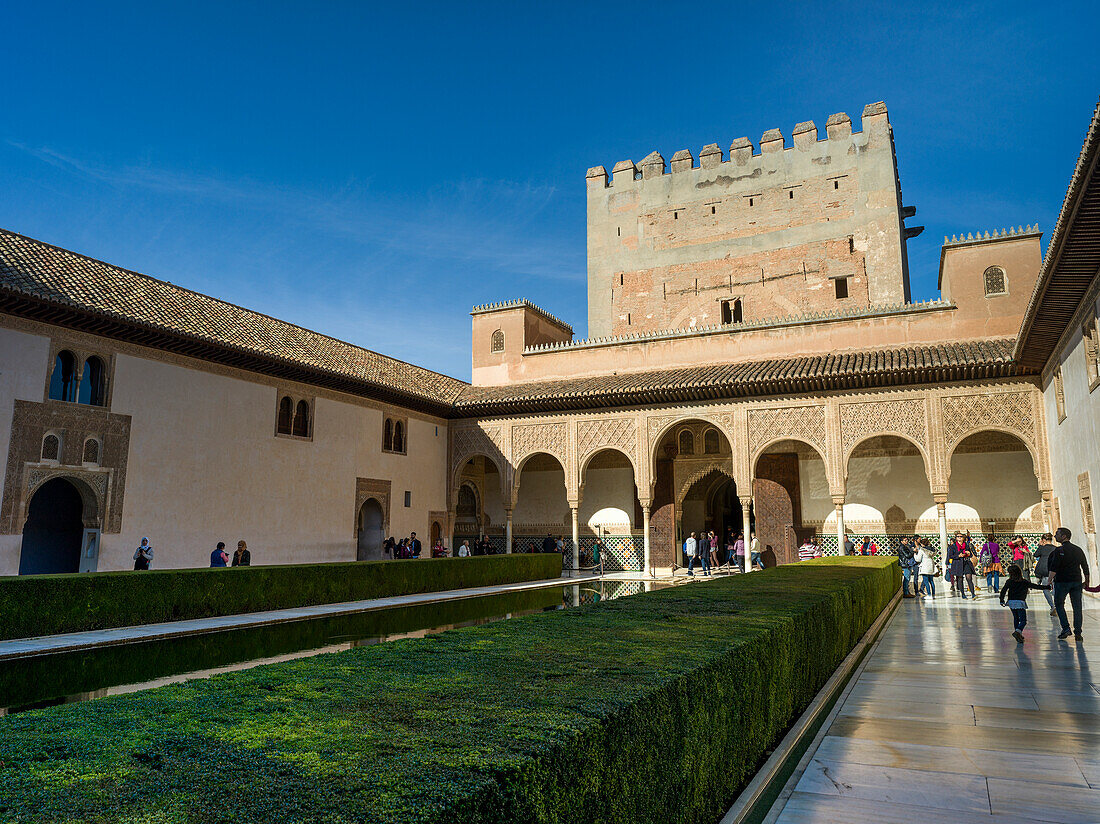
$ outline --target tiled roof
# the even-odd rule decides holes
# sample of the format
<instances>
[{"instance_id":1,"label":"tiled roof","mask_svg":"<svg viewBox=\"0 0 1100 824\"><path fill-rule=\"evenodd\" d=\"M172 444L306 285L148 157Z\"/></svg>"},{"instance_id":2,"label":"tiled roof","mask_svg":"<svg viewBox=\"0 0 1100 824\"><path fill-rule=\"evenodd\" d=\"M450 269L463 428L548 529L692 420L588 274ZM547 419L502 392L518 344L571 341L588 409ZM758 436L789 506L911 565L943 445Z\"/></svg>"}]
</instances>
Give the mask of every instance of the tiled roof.
<instances>
[{"instance_id":1,"label":"tiled roof","mask_svg":"<svg viewBox=\"0 0 1100 824\"><path fill-rule=\"evenodd\" d=\"M1023 319L1014 355L1022 364L1039 369L1045 366L1092 285L1100 267L1100 102L1094 111L1031 297Z\"/></svg>"},{"instance_id":2,"label":"tiled roof","mask_svg":"<svg viewBox=\"0 0 1100 824\"><path fill-rule=\"evenodd\" d=\"M798 357L792 359L721 364L499 386L471 386L464 390L455 405L467 416L518 413L701 400L904 385L932 381L940 382L1010 377L1029 374L1012 363L1013 339L997 339Z\"/></svg>"},{"instance_id":3,"label":"tiled roof","mask_svg":"<svg viewBox=\"0 0 1100 824\"><path fill-rule=\"evenodd\" d=\"M87 318L83 329L104 331L114 322L144 328L146 340L158 339L164 348L288 377L313 375L313 382L367 394L376 387L382 399L419 405L442 414L463 390L466 383L175 285L121 268L7 231L0 230L0 308L11 312L17 302L25 309L15 313L43 317L65 315ZM29 311L37 303L38 313ZM215 357L220 350L226 357Z\"/></svg>"}]
</instances>

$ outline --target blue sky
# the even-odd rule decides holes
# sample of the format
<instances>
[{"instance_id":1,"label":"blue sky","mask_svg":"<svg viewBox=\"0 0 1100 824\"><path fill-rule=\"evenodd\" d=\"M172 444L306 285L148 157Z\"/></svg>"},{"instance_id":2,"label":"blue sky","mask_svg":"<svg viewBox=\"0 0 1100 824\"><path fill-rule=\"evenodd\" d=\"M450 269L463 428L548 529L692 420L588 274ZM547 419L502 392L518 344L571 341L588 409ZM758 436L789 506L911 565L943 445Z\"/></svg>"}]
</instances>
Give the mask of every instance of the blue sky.
<instances>
[{"instance_id":1,"label":"blue sky","mask_svg":"<svg viewBox=\"0 0 1100 824\"><path fill-rule=\"evenodd\" d=\"M584 171L590 166L718 144L779 126L788 137L795 123L846 110L856 121L865 103L883 99L891 111L904 196L928 230L909 245L914 299L934 297L940 244L945 234L1036 223L1050 231L1100 90L1097 3L803 4L227 3L192 2L176 6L166 3L8 3L0 68L6 89L0 124L0 226L247 306L467 380L472 304L525 296L586 333Z\"/></svg>"}]
</instances>

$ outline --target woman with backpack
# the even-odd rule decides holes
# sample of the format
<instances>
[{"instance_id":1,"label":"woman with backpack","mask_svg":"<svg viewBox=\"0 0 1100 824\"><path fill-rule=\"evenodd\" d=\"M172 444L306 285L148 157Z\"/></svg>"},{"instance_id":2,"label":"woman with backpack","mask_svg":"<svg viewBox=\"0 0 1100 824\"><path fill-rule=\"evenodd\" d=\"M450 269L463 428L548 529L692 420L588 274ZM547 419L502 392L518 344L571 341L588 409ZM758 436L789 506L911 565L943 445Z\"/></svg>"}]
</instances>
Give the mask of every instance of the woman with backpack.
<instances>
[{"instance_id":1,"label":"woman with backpack","mask_svg":"<svg viewBox=\"0 0 1100 824\"><path fill-rule=\"evenodd\" d=\"M1000 588L1000 576L1002 569L1000 558L1000 547L993 534L989 534L986 541L983 545L979 557L979 563L986 580L986 588L991 592L998 592Z\"/></svg>"}]
</instances>

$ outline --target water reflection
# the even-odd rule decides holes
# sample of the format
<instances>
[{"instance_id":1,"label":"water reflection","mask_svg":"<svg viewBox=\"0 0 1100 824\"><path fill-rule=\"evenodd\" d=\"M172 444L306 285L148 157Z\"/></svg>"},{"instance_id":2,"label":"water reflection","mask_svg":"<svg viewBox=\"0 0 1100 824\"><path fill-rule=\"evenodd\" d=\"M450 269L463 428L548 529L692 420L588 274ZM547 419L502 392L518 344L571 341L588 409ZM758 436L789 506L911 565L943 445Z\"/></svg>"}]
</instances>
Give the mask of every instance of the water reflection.
<instances>
[{"instance_id":1,"label":"water reflection","mask_svg":"<svg viewBox=\"0 0 1100 824\"><path fill-rule=\"evenodd\" d=\"M144 690L179 682L257 666L446 631L540 612L576 606L648 591L654 584L640 581L589 581L560 587L556 586L483 597L336 616L76 652L0 661L0 715Z\"/></svg>"}]
</instances>

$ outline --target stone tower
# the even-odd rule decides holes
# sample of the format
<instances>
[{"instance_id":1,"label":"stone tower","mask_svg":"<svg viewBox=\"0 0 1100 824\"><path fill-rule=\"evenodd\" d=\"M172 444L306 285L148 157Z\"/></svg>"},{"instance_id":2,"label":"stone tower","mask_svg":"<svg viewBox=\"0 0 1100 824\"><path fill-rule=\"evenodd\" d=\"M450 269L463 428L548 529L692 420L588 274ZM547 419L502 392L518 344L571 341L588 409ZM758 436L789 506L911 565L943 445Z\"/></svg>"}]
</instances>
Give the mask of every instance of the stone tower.
<instances>
[{"instance_id":1,"label":"stone tower","mask_svg":"<svg viewBox=\"0 0 1100 824\"><path fill-rule=\"evenodd\" d=\"M587 172L589 337L705 326L909 301L906 238L919 233L919 228L905 229L904 220L916 211L902 206L892 131L884 103L869 104L863 111L861 132L853 133L851 119L843 113L828 117L826 139L820 139L813 121L796 125L791 147L777 128L764 133L757 152L746 137L733 141L727 159L715 143L702 148L697 164L688 150L676 151L669 164L655 151L636 166L630 159L614 165L610 178L602 165Z\"/></svg>"}]
</instances>

